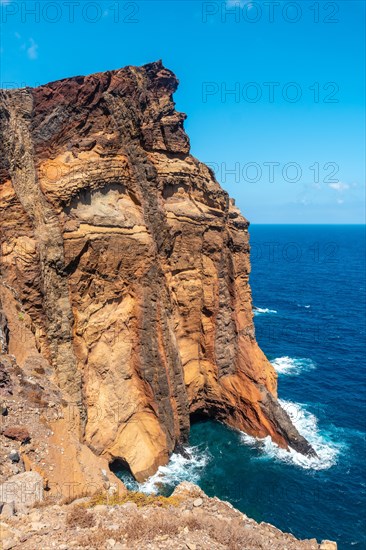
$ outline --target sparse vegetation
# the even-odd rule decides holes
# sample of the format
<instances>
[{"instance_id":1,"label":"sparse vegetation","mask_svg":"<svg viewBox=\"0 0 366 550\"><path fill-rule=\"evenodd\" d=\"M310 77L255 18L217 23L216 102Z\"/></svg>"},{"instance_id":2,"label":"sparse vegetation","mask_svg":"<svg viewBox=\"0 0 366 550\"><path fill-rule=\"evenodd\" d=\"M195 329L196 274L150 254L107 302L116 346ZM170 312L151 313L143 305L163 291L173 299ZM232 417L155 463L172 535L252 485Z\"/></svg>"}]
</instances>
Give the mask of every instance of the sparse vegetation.
<instances>
[{"instance_id":1,"label":"sparse vegetation","mask_svg":"<svg viewBox=\"0 0 366 550\"><path fill-rule=\"evenodd\" d=\"M82 545L96 547L102 544L109 538L121 541L131 545L135 543L148 543L160 536L168 535L169 538L173 539L185 530L189 532L199 532L203 535L209 536L211 540L216 542L229 550L241 550L249 545L250 549L256 541L252 533L248 532L240 518L228 521L210 516L206 513L186 512L183 516L177 509L171 508L162 510L150 509L148 514L144 514L139 510L129 510L125 515L119 529L112 531L103 527L83 537L81 541Z\"/></svg>"},{"instance_id":2,"label":"sparse vegetation","mask_svg":"<svg viewBox=\"0 0 366 550\"><path fill-rule=\"evenodd\" d=\"M79 499L89 497L89 498L93 496L90 491L83 491L75 495L71 495L67 497L64 497L61 502L62 505L68 505L74 502Z\"/></svg>"},{"instance_id":3,"label":"sparse vegetation","mask_svg":"<svg viewBox=\"0 0 366 550\"><path fill-rule=\"evenodd\" d=\"M147 506L170 507L168 506L178 507L181 501L178 497L167 497L159 495L149 495L139 492L129 491L123 494L119 494L109 495L105 492L101 492L97 493L91 497L88 503L85 504L89 507L92 507L98 505L108 505L112 506L117 505L122 505L128 502L131 502L136 504L138 508Z\"/></svg>"},{"instance_id":4,"label":"sparse vegetation","mask_svg":"<svg viewBox=\"0 0 366 550\"><path fill-rule=\"evenodd\" d=\"M86 528L90 528L94 526L96 522L94 514L90 512L82 506L77 505L72 507L71 511L67 514L66 521L66 525L71 528L78 527L85 529Z\"/></svg>"},{"instance_id":5,"label":"sparse vegetation","mask_svg":"<svg viewBox=\"0 0 366 550\"><path fill-rule=\"evenodd\" d=\"M140 540L143 541L150 541L160 535L168 535L172 537L176 536L184 527L181 517L174 510L165 511L153 510L145 517L140 512L130 514L124 525L124 533L125 539L129 542Z\"/></svg>"},{"instance_id":6,"label":"sparse vegetation","mask_svg":"<svg viewBox=\"0 0 366 550\"><path fill-rule=\"evenodd\" d=\"M109 506L105 506L108 495L104 492L85 497L67 506L52 506L34 505L38 509L37 513L14 516L14 525L25 533L23 545L25 550L48 547L50 531L45 529L35 532L28 530L34 521L49 525L57 548L62 542L69 548L74 547L95 550L117 547L129 550L140 550L144 548L169 550L175 548L179 550L209 548L213 550L251 550L283 548L290 550L309 550L321 547L314 541L300 541L291 535L284 533L265 523L259 524L218 500L205 497L197 504L197 493L192 495L179 493L173 498L149 495L136 492L129 492L109 498Z\"/></svg>"},{"instance_id":7,"label":"sparse vegetation","mask_svg":"<svg viewBox=\"0 0 366 550\"><path fill-rule=\"evenodd\" d=\"M39 500L34 503L32 507L34 509L40 509L49 507L51 505L56 504L56 499L52 499L45 498L45 500Z\"/></svg>"}]
</instances>

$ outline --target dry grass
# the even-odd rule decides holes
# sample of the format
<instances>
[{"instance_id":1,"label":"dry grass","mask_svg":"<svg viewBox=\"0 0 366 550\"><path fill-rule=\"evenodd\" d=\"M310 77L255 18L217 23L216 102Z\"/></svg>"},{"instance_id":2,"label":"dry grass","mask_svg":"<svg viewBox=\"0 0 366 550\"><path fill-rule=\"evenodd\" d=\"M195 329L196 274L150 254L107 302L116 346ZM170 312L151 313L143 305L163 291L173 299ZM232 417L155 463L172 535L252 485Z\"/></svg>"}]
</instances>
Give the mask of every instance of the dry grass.
<instances>
[{"instance_id":1,"label":"dry grass","mask_svg":"<svg viewBox=\"0 0 366 550\"><path fill-rule=\"evenodd\" d=\"M75 494L77 495L71 495L62 499L60 503L62 505L68 505L75 501L76 500L87 497L92 497L92 496L91 492L87 491L80 491L82 492Z\"/></svg>"},{"instance_id":2,"label":"dry grass","mask_svg":"<svg viewBox=\"0 0 366 550\"><path fill-rule=\"evenodd\" d=\"M142 510L129 510L123 515L123 519L118 530L110 530L105 526L99 525L98 530L94 532L90 532L83 536L80 542L83 546L88 546L97 547L104 544L108 538L112 538L117 541L123 542L130 544L137 542L145 543L153 541L158 535L167 535L173 539L184 528L185 524L181 517L174 508L164 509L158 509L150 509L148 514L143 514Z\"/></svg>"},{"instance_id":3,"label":"dry grass","mask_svg":"<svg viewBox=\"0 0 366 550\"><path fill-rule=\"evenodd\" d=\"M141 514L131 514L124 526L124 535L127 542L131 542L140 540L147 541L151 541L159 535L167 535L171 537L176 536L183 527L181 517L173 511L165 511L153 510L146 518Z\"/></svg>"},{"instance_id":4,"label":"dry grass","mask_svg":"<svg viewBox=\"0 0 366 550\"><path fill-rule=\"evenodd\" d=\"M129 491L124 494L107 495L109 494L105 492L99 492L92 496L86 504L87 507L92 507L98 505L108 505L112 506L125 504L129 502L137 504L137 508L149 506L156 506L165 508L171 506L178 507L182 500L177 497L166 497L159 495L147 495L140 492Z\"/></svg>"},{"instance_id":5,"label":"dry grass","mask_svg":"<svg viewBox=\"0 0 366 550\"><path fill-rule=\"evenodd\" d=\"M182 498L157 496L136 492L127 492L126 494L110 496L105 493L98 493L89 498L85 503L74 506L67 516L66 524L70 527L76 527L87 528L96 525L96 518L99 518L98 529L85 532L78 542L83 546L96 548L102 547L109 538L116 540L134 548L143 546L166 534L174 547L174 539L180 535L184 529L200 539L207 536L213 542L221 545L229 550L238 550L261 547L261 535L256 532L249 530L240 517L232 517L228 520L215 517L202 509L183 512L179 506L182 502ZM118 506L127 503L134 503L137 507L123 509L123 513L119 514L118 529L108 529L108 516L99 516L94 512L89 512L87 508L102 505Z\"/></svg>"},{"instance_id":6,"label":"dry grass","mask_svg":"<svg viewBox=\"0 0 366 550\"><path fill-rule=\"evenodd\" d=\"M68 513L66 517L66 525L71 528L79 527L84 529L93 527L96 523L94 514L85 509L83 506L77 505L72 508Z\"/></svg>"},{"instance_id":7,"label":"dry grass","mask_svg":"<svg viewBox=\"0 0 366 550\"><path fill-rule=\"evenodd\" d=\"M99 526L97 530L92 532L87 532L79 538L78 543L83 547L100 548L104 548L106 540L111 539L121 542L124 538L124 533L122 528L118 530L111 530L107 528Z\"/></svg>"},{"instance_id":8,"label":"dry grass","mask_svg":"<svg viewBox=\"0 0 366 550\"><path fill-rule=\"evenodd\" d=\"M47 508L51 505L55 504L56 502L53 500L45 498L44 500L40 501L36 501L32 506L33 509L38 509Z\"/></svg>"},{"instance_id":9,"label":"dry grass","mask_svg":"<svg viewBox=\"0 0 366 550\"><path fill-rule=\"evenodd\" d=\"M201 529L205 531L209 535L211 539L221 544L229 550L241 550L249 546L250 543L254 543L253 537L249 535L243 524L243 520L236 518L229 522L211 517L201 520Z\"/></svg>"},{"instance_id":10,"label":"dry grass","mask_svg":"<svg viewBox=\"0 0 366 550\"><path fill-rule=\"evenodd\" d=\"M208 536L212 541L220 544L229 550L241 550L245 548L253 548L253 544L257 542L245 527L242 520L238 518L227 521L210 516L203 512L192 511L183 515L180 510L175 508L162 509L150 508L146 514L142 509L128 510L122 517L119 530L110 530L105 526L99 525L97 532L87 533L80 541L82 545L97 547L103 544L109 538L132 545L138 543L142 545L151 542L157 537L167 535L173 541L187 527L190 532Z\"/></svg>"}]
</instances>

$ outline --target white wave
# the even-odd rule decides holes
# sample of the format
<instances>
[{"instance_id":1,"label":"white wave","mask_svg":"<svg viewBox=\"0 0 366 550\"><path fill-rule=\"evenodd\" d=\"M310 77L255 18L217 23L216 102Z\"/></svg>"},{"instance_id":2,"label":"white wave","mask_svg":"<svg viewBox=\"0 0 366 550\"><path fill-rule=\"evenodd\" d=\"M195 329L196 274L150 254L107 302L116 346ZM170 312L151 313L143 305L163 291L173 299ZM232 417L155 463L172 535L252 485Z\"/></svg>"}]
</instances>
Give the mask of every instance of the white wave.
<instances>
[{"instance_id":1,"label":"white wave","mask_svg":"<svg viewBox=\"0 0 366 550\"><path fill-rule=\"evenodd\" d=\"M157 494L163 486L175 486L184 481L189 481L193 483L198 484L203 470L206 466L210 459L208 452L198 447L184 447L189 458L177 453L173 453L167 465L159 467L156 473L143 483L136 484L135 489L148 494Z\"/></svg>"},{"instance_id":2,"label":"white wave","mask_svg":"<svg viewBox=\"0 0 366 550\"><path fill-rule=\"evenodd\" d=\"M340 446L331 441L328 436L319 432L316 417L305 409L303 405L295 403L289 401L279 400L280 404L286 411L301 435L311 444L318 456L316 457L307 457L290 448L289 451L282 449L275 444L269 436L265 438L261 439L254 438L245 434L241 434L241 439L244 444L257 448L262 452L260 458L271 458L295 465L307 469L321 470L328 469L336 464L338 455L340 451Z\"/></svg>"},{"instance_id":3,"label":"white wave","mask_svg":"<svg viewBox=\"0 0 366 550\"><path fill-rule=\"evenodd\" d=\"M275 310L267 309L269 308L264 308L254 307L254 314L255 316L263 314L277 314L277 311Z\"/></svg>"},{"instance_id":4,"label":"white wave","mask_svg":"<svg viewBox=\"0 0 366 550\"><path fill-rule=\"evenodd\" d=\"M284 356L275 359L270 362L278 373L284 375L289 375L293 376L298 375L302 372L311 370L316 368L315 363L311 359L303 358L292 358L288 356Z\"/></svg>"},{"instance_id":5,"label":"white wave","mask_svg":"<svg viewBox=\"0 0 366 550\"><path fill-rule=\"evenodd\" d=\"M298 307L303 307L307 309L308 309L312 306L311 305L307 305L297 304Z\"/></svg>"}]
</instances>

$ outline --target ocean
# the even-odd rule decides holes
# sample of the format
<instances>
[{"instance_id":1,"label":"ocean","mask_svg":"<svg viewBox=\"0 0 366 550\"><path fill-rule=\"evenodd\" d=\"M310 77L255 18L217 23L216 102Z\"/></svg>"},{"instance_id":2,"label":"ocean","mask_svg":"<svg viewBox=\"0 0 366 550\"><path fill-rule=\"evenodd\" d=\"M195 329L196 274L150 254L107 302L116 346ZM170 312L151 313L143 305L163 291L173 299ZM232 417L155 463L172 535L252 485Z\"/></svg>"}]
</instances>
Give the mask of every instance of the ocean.
<instances>
[{"instance_id":1,"label":"ocean","mask_svg":"<svg viewBox=\"0 0 366 550\"><path fill-rule=\"evenodd\" d=\"M258 521L265 521L300 538L330 539L337 541L341 550L366 548L366 463L365 456L366 408L365 359L366 355L365 304L365 226L289 225L254 225L250 227L252 268L251 279L257 341L279 374L279 398L301 433L311 442L320 459L308 459L294 452L289 453L278 448L268 439L259 441L212 421L200 422L192 425L189 448L191 459L174 454L169 464L142 485L133 481L126 472L119 472L120 477L133 489L169 494L179 482L186 479L198 484L208 494L230 502L237 508Z\"/></svg>"}]
</instances>

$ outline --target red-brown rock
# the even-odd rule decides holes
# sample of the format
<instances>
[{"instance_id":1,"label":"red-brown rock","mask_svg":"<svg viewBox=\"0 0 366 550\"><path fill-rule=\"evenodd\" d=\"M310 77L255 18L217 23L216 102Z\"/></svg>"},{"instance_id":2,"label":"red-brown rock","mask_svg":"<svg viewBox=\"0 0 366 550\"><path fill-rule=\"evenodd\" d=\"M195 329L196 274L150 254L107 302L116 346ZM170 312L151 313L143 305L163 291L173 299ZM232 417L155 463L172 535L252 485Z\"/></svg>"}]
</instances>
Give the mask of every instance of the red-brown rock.
<instances>
[{"instance_id":1,"label":"red-brown rock","mask_svg":"<svg viewBox=\"0 0 366 550\"><path fill-rule=\"evenodd\" d=\"M27 443L29 442L31 438L29 432L26 428L19 426L12 426L14 427L10 427L6 428L3 432L3 435L8 438L14 440L19 441L22 443Z\"/></svg>"},{"instance_id":2,"label":"red-brown rock","mask_svg":"<svg viewBox=\"0 0 366 550\"><path fill-rule=\"evenodd\" d=\"M15 331L9 326L8 347L20 364L27 356L27 344L19 339L25 311L39 353L52 364L56 380L66 400L77 407L80 417L78 436L96 454L128 464L137 479L144 479L167 461L172 450L187 441L191 415L204 414L258 437L271 436L280 446L312 454L313 450L292 425L276 398L277 378L274 370L257 345L254 332L249 275L250 269L248 223L215 179L211 170L189 154L189 140L183 128L184 114L176 112L172 96L179 83L173 73L157 63L55 82L37 88L1 92L0 125L3 136L0 154L1 274L13 297L9 302L9 291L2 302L6 316L14 320L14 303L22 304Z\"/></svg>"}]
</instances>

